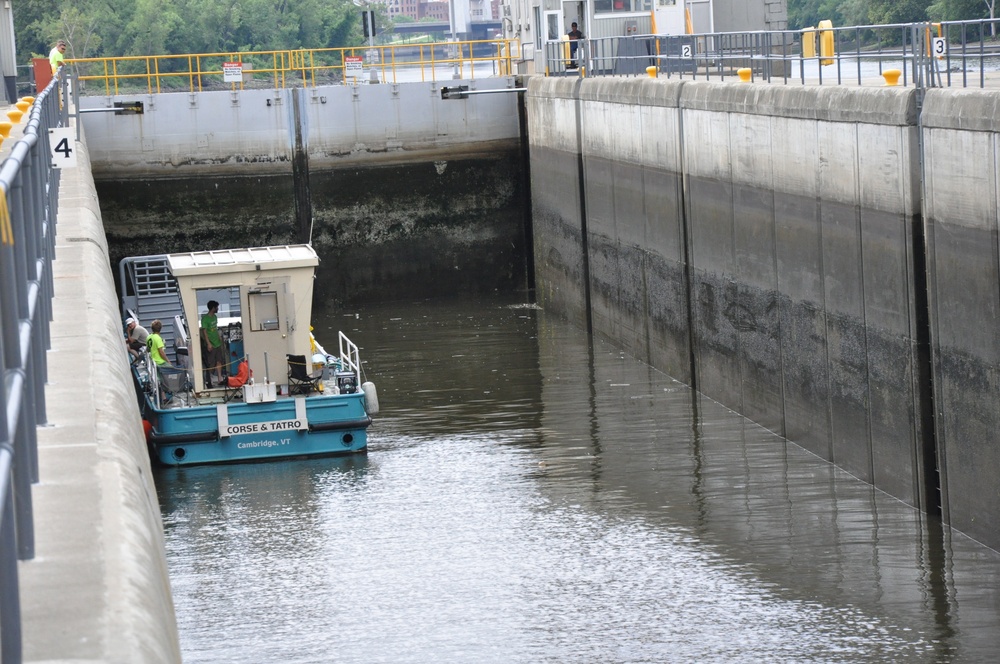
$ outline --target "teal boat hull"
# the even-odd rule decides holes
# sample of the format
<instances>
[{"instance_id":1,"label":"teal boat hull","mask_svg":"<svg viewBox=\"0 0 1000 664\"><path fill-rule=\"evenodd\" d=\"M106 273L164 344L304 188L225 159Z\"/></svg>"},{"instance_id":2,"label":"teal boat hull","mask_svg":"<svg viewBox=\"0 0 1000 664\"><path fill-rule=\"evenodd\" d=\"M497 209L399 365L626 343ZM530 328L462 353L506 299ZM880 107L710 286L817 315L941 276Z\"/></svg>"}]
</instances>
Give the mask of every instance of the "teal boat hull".
<instances>
[{"instance_id":1,"label":"teal boat hull","mask_svg":"<svg viewBox=\"0 0 1000 664\"><path fill-rule=\"evenodd\" d=\"M243 462L309 456L321 456L361 452L367 449L367 428L372 422L365 410L365 395L360 392L355 394L310 396L281 398L270 403L244 403L238 402L159 409L146 402L143 415L147 423L147 437L154 460L166 466Z\"/></svg>"}]
</instances>

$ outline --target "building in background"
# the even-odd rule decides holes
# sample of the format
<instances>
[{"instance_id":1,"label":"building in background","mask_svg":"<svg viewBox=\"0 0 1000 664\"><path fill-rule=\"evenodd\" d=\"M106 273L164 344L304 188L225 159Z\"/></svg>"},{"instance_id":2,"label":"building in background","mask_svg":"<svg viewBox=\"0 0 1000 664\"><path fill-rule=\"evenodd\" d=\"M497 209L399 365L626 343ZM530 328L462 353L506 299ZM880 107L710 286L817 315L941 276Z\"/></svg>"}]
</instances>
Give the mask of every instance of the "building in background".
<instances>
[{"instance_id":1,"label":"building in background","mask_svg":"<svg viewBox=\"0 0 1000 664\"><path fill-rule=\"evenodd\" d=\"M558 40L570 30L571 23L576 22L586 38L600 38L625 35L702 33L783 30L787 28L787 0L501 0L500 11L503 38L518 39L521 45L521 74L544 70L544 45L546 41ZM468 0L453 0L460 3Z\"/></svg>"},{"instance_id":2,"label":"building in background","mask_svg":"<svg viewBox=\"0 0 1000 664\"><path fill-rule=\"evenodd\" d=\"M390 20L400 16L404 16L416 21L427 18L447 22L449 18L449 0L385 0L385 4Z\"/></svg>"},{"instance_id":3,"label":"building in background","mask_svg":"<svg viewBox=\"0 0 1000 664\"><path fill-rule=\"evenodd\" d=\"M459 39L492 39L498 37L520 41L519 73L544 72L544 43L564 38L574 21L588 39L631 35L739 32L782 30L787 29L787 0L372 0L385 2L389 18L405 16L415 21L428 20L448 24Z\"/></svg>"}]
</instances>

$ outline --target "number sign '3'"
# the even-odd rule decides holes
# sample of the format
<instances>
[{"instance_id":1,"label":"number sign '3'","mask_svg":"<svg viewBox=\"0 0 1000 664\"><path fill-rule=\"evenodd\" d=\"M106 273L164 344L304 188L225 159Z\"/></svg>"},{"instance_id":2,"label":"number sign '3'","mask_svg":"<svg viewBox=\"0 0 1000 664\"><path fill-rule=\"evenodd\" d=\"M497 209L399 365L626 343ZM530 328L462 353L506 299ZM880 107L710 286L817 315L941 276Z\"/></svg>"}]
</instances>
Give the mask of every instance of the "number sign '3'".
<instances>
[{"instance_id":1,"label":"number sign '3'","mask_svg":"<svg viewBox=\"0 0 1000 664\"><path fill-rule=\"evenodd\" d=\"M52 167L58 169L75 167L77 163L75 140L75 129L71 127L56 128L49 129L49 137Z\"/></svg>"}]
</instances>

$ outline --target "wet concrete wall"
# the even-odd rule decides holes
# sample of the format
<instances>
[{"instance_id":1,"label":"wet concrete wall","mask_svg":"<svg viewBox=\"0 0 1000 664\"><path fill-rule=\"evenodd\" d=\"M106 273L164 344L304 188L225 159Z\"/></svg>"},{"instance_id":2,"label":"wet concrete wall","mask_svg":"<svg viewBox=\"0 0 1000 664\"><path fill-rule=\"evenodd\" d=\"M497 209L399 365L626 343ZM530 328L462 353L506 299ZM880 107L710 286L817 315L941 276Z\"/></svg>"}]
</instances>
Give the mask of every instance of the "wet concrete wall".
<instances>
[{"instance_id":1,"label":"wet concrete wall","mask_svg":"<svg viewBox=\"0 0 1000 664\"><path fill-rule=\"evenodd\" d=\"M540 300L549 308L581 321L652 364L907 503L935 512L938 504L920 191L919 139L915 91L891 89L807 88L651 80L545 80L532 80L527 94L531 163L536 275ZM1000 543L988 528L965 530L995 547ZM1000 511L983 505L976 519L1000 519ZM962 491L980 492L988 486L975 482Z\"/></svg>"},{"instance_id":2,"label":"wet concrete wall","mask_svg":"<svg viewBox=\"0 0 1000 664\"><path fill-rule=\"evenodd\" d=\"M1000 337L1000 249L998 245L998 159L1000 155L1000 113L995 92L976 90L928 90L922 114L926 181L927 261L934 370L936 429L942 472L942 495L945 515L957 528L1000 548L1000 538L997 534L1000 509Z\"/></svg>"},{"instance_id":3,"label":"wet concrete wall","mask_svg":"<svg viewBox=\"0 0 1000 664\"><path fill-rule=\"evenodd\" d=\"M106 108L118 101L143 101L143 115L84 114L99 195L113 261L129 255L306 241L311 240L322 258L316 295L323 300L345 302L376 298L425 297L450 293L521 289L527 287L526 251L527 198L516 94L503 92L442 101L439 83L416 83L395 85L333 86L311 89L158 94L135 97L84 98L85 108ZM473 89L507 89L514 79L461 82Z\"/></svg>"}]
</instances>

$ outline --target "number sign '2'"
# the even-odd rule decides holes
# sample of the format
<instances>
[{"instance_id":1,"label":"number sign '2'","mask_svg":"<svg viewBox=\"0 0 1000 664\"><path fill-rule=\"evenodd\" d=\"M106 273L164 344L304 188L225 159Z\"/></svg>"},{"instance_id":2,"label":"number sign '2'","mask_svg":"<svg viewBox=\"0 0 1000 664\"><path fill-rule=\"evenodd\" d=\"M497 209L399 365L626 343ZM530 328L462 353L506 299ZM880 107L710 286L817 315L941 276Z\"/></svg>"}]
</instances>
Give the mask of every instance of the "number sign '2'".
<instances>
[{"instance_id":1,"label":"number sign '2'","mask_svg":"<svg viewBox=\"0 0 1000 664\"><path fill-rule=\"evenodd\" d=\"M64 127L49 129L49 136L52 167L59 169L76 167L77 163L77 159L75 145L75 129L71 127Z\"/></svg>"}]
</instances>

